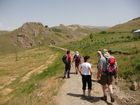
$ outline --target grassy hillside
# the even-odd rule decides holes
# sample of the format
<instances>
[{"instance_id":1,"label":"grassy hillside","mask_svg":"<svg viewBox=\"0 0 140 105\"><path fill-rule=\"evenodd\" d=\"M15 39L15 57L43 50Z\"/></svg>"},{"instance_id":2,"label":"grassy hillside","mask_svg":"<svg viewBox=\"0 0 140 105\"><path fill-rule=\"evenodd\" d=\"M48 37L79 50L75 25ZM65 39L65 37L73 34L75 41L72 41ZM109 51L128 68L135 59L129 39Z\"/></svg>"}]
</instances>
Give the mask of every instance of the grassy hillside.
<instances>
[{"instance_id":1,"label":"grassy hillside","mask_svg":"<svg viewBox=\"0 0 140 105\"><path fill-rule=\"evenodd\" d=\"M136 18L125 23L121 24L119 24L109 29L108 31L113 32L132 32L133 30L140 29L140 17Z\"/></svg>"},{"instance_id":2,"label":"grassy hillside","mask_svg":"<svg viewBox=\"0 0 140 105\"><path fill-rule=\"evenodd\" d=\"M42 45L42 47L25 50L18 53L18 61L15 61L15 56L14 54L0 55L1 60L0 61L0 104L3 105L22 105L20 104L29 105L42 105L49 104L54 105L55 103L54 104L55 101L53 100L57 93L59 88L62 83L62 81L60 77L63 73L63 65L60 59L64 52L60 50L53 48L49 48L48 46L44 47ZM26 78L29 77L28 79Z\"/></svg>"},{"instance_id":3,"label":"grassy hillside","mask_svg":"<svg viewBox=\"0 0 140 105\"><path fill-rule=\"evenodd\" d=\"M72 42L66 45L63 46L65 47L75 51L78 50L83 56L88 55L90 55L91 56L94 63L98 62L97 61L97 51L100 50L107 48L105 49L111 50L111 52L114 52L114 54L113 54L116 58L119 66L119 70L120 74L123 78L131 80L135 80L140 79L140 74L139 76L140 70L140 49L139 44L140 46L140 40L134 38L132 34L130 33L105 33L103 34L99 33L97 34L93 34L92 37L90 36L86 38L81 41L77 42ZM115 53L116 52L120 52L119 53Z\"/></svg>"}]
</instances>

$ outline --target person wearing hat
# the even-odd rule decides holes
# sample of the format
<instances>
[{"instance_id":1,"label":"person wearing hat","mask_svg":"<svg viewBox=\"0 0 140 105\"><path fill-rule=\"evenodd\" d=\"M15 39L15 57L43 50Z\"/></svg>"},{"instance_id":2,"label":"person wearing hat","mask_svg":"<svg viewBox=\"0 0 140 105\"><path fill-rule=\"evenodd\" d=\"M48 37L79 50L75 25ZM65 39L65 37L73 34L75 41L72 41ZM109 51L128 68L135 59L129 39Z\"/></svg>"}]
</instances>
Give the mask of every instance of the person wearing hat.
<instances>
[{"instance_id":1,"label":"person wearing hat","mask_svg":"<svg viewBox=\"0 0 140 105\"><path fill-rule=\"evenodd\" d=\"M81 57L78 51L77 50L73 58L74 63L75 61L75 66L76 74L78 74L78 69L81 62Z\"/></svg>"},{"instance_id":2,"label":"person wearing hat","mask_svg":"<svg viewBox=\"0 0 140 105\"><path fill-rule=\"evenodd\" d=\"M98 66L97 65L98 71L97 77L99 80L99 84L100 82L103 88L104 97L103 95L102 99L105 101L107 101L107 95L106 90L108 89L110 94L111 102L114 102L115 100L114 98L112 85L113 79L113 75L116 79L116 75L112 74L112 72L109 73L108 71L107 73L109 61L110 57L111 59L115 59L114 57L110 55L107 49L105 49L104 48L103 53L100 51L97 52L99 57ZM117 65L116 60L113 66L115 69L116 67L116 72L117 70Z\"/></svg>"},{"instance_id":3,"label":"person wearing hat","mask_svg":"<svg viewBox=\"0 0 140 105\"><path fill-rule=\"evenodd\" d=\"M82 86L83 84L82 88L83 90L83 94L85 97L85 93L87 84L88 84L88 96L91 96L92 83L91 79L92 73L91 64L89 63L90 59L90 56L86 56L84 57L84 61L80 66L79 71L82 77Z\"/></svg>"},{"instance_id":4,"label":"person wearing hat","mask_svg":"<svg viewBox=\"0 0 140 105\"><path fill-rule=\"evenodd\" d=\"M105 101L107 101L106 87L106 81L104 80L107 80L103 78L107 78L104 76L106 76L105 72L106 68L106 59L103 55L101 51L97 51L98 57L97 70L98 68L97 77L98 81L99 79L99 83L101 83L103 92L103 97L101 99Z\"/></svg>"}]
</instances>

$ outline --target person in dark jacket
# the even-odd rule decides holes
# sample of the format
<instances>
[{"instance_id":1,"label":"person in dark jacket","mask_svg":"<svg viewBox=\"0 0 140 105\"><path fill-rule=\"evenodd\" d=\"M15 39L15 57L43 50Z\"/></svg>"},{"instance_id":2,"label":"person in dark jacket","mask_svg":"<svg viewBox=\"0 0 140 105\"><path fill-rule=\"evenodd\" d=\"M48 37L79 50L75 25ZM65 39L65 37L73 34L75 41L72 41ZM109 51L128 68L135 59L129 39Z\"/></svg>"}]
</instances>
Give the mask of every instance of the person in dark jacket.
<instances>
[{"instance_id":1,"label":"person in dark jacket","mask_svg":"<svg viewBox=\"0 0 140 105\"><path fill-rule=\"evenodd\" d=\"M65 68L64 77L62 78L66 78L66 74L68 79L69 77L70 79L70 72L72 61L72 59L70 51L69 50L67 51L65 57L66 55L65 62Z\"/></svg>"}]
</instances>

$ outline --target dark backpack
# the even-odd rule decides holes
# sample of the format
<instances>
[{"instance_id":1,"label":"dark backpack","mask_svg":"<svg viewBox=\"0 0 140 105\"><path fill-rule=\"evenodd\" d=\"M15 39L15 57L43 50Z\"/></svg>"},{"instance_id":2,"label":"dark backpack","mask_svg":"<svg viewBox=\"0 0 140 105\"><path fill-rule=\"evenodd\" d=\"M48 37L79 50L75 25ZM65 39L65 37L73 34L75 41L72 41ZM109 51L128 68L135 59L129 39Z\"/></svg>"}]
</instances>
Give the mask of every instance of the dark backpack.
<instances>
[{"instance_id":1,"label":"dark backpack","mask_svg":"<svg viewBox=\"0 0 140 105\"><path fill-rule=\"evenodd\" d=\"M112 56L113 57L106 58L106 63L107 61L106 66L107 64L106 68L106 71L107 75L116 75L116 69L117 71L116 63L116 59Z\"/></svg>"},{"instance_id":2,"label":"dark backpack","mask_svg":"<svg viewBox=\"0 0 140 105\"><path fill-rule=\"evenodd\" d=\"M66 55L65 54L62 58L63 63L65 64L69 64L71 62L68 60L68 56Z\"/></svg>"},{"instance_id":3,"label":"dark backpack","mask_svg":"<svg viewBox=\"0 0 140 105\"><path fill-rule=\"evenodd\" d=\"M80 55L75 55L75 62L78 63L80 62Z\"/></svg>"}]
</instances>

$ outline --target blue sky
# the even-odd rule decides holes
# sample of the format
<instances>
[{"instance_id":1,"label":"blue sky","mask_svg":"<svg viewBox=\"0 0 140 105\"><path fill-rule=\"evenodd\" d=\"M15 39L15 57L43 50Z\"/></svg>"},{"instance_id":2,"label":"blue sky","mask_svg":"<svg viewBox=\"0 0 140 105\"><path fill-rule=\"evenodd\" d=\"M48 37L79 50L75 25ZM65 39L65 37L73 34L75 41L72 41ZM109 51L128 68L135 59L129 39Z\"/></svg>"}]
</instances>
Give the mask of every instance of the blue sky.
<instances>
[{"instance_id":1,"label":"blue sky","mask_svg":"<svg viewBox=\"0 0 140 105\"><path fill-rule=\"evenodd\" d=\"M37 22L41 22L45 25L51 26L55 26L61 24L67 25L74 24L88 25L95 26L111 26L125 22L132 19L140 16L140 0L0 0L0 30L12 30L17 28L21 26L23 23L33 21Z\"/></svg>"}]
</instances>

